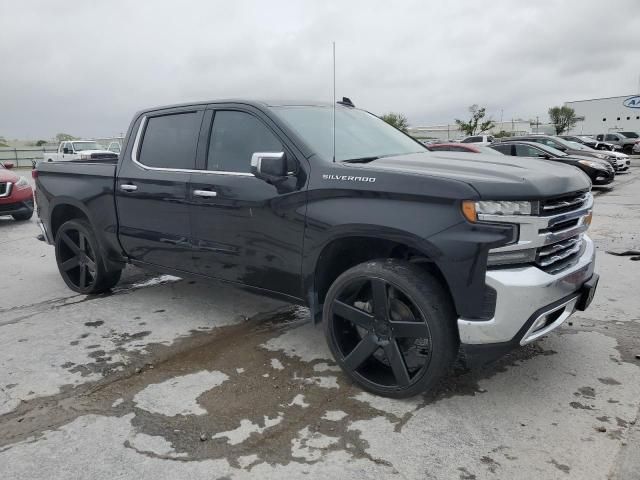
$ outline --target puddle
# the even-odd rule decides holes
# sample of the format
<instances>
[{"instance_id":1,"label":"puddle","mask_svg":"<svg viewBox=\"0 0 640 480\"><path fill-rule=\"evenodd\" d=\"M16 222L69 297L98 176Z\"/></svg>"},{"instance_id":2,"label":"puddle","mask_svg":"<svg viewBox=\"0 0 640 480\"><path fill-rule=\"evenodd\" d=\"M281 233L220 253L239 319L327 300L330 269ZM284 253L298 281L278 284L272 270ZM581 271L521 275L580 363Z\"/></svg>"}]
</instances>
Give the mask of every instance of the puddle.
<instances>
[{"instance_id":1,"label":"puddle","mask_svg":"<svg viewBox=\"0 0 640 480\"><path fill-rule=\"evenodd\" d=\"M97 382L64 388L62 394L31 400L0 419L4 434L0 441L0 448L30 437L38 438L46 430L59 427L89 413L121 417L129 416L138 436L127 444L141 454L162 458L171 457L183 461L225 458L235 468L250 468L259 463L278 464L318 462L330 452L342 451L354 458L364 458L379 464L387 464L367 453L369 445L352 423L381 417L399 432L417 410L441 399L456 395L478 395L487 391L478 387L478 382L532 357L554 353L536 345L519 349L490 367L472 371L458 367L430 394L403 401L390 400L365 393L346 378L331 359L321 329L310 325L307 309L287 307L275 313L259 315L242 323L206 331L195 331L171 345L151 344L145 346L145 353L128 357L126 366L118 357L119 349L109 352L98 350L91 355L96 363L72 366L79 371L101 369L111 375ZM147 330L131 336L145 338Z\"/></svg>"}]
</instances>

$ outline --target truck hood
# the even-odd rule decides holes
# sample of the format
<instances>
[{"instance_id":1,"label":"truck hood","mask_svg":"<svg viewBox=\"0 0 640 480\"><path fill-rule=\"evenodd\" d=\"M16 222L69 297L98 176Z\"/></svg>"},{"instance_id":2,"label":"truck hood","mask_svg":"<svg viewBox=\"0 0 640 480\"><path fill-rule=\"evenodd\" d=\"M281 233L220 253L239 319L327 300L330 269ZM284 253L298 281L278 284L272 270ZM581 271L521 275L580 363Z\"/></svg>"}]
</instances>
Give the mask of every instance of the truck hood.
<instances>
[{"instance_id":1,"label":"truck hood","mask_svg":"<svg viewBox=\"0 0 640 480\"><path fill-rule=\"evenodd\" d=\"M364 164L352 164L368 169L372 173L376 170L428 176L460 181L466 183L475 189L482 199L536 199L557 196L576 191L590 189L591 183L587 175L575 167L552 161L502 155L449 152L426 152L406 155L384 157Z\"/></svg>"}]
</instances>

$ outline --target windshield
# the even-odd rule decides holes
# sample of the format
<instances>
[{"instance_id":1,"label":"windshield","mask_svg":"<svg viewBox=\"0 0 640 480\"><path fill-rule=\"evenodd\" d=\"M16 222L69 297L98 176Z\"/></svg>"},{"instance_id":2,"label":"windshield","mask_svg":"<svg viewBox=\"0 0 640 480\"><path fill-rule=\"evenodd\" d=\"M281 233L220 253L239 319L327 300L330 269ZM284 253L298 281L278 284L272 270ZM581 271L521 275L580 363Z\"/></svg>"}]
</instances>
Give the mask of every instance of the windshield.
<instances>
[{"instance_id":1,"label":"windshield","mask_svg":"<svg viewBox=\"0 0 640 480\"><path fill-rule=\"evenodd\" d=\"M408 154L427 151L426 147L391 126L377 117L365 111L346 107L337 107L335 111L335 139L336 161L341 161L366 158ZM321 157L327 160L331 160L333 156L333 134L332 108L328 106L284 106L273 107L273 111L293 130Z\"/></svg>"},{"instance_id":2,"label":"windshield","mask_svg":"<svg viewBox=\"0 0 640 480\"><path fill-rule=\"evenodd\" d=\"M594 149L584 145L577 142L569 141L570 146L572 149L586 151L594 151Z\"/></svg>"},{"instance_id":3,"label":"windshield","mask_svg":"<svg viewBox=\"0 0 640 480\"><path fill-rule=\"evenodd\" d=\"M72 142L73 144L74 151L79 152L77 151L96 150L104 150L105 148L104 146L96 142L88 141L86 141L81 142Z\"/></svg>"},{"instance_id":4,"label":"windshield","mask_svg":"<svg viewBox=\"0 0 640 480\"><path fill-rule=\"evenodd\" d=\"M487 146L476 146L474 147L481 151L479 152L482 153L497 155L504 155L503 153L496 150Z\"/></svg>"},{"instance_id":5,"label":"windshield","mask_svg":"<svg viewBox=\"0 0 640 480\"><path fill-rule=\"evenodd\" d=\"M634 132L618 132L622 135L627 138L635 139L640 138L640 136L638 133Z\"/></svg>"}]
</instances>

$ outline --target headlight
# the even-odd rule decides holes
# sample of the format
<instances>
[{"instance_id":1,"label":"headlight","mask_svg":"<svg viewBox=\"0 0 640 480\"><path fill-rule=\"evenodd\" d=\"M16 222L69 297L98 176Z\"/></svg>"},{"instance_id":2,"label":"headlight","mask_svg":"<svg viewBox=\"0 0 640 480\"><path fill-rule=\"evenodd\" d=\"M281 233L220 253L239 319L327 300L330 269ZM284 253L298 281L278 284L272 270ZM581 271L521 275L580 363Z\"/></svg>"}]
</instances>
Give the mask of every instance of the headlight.
<instances>
[{"instance_id":1,"label":"headlight","mask_svg":"<svg viewBox=\"0 0 640 480\"><path fill-rule=\"evenodd\" d=\"M523 201L462 201L462 212L466 219L475 223L478 219L478 215L514 216L523 215L531 215L537 212L537 202Z\"/></svg>"},{"instance_id":2,"label":"headlight","mask_svg":"<svg viewBox=\"0 0 640 480\"><path fill-rule=\"evenodd\" d=\"M91 154L80 154L80 159L84 160L88 160L91 159Z\"/></svg>"},{"instance_id":3,"label":"headlight","mask_svg":"<svg viewBox=\"0 0 640 480\"><path fill-rule=\"evenodd\" d=\"M600 163L586 160L579 160L578 163L588 166L592 168L602 170L606 170L606 167Z\"/></svg>"},{"instance_id":4,"label":"headlight","mask_svg":"<svg viewBox=\"0 0 640 480\"><path fill-rule=\"evenodd\" d=\"M26 178L22 177L19 177L19 178L15 185L17 189L18 188L21 189L28 187L29 187L29 183Z\"/></svg>"},{"instance_id":5,"label":"headlight","mask_svg":"<svg viewBox=\"0 0 640 480\"><path fill-rule=\"evenodd\" d=\"M595 157L600 159L604 159L608 157L606 155L597 153L596 155L595 153Z\"/></svg>"}]
</instances>

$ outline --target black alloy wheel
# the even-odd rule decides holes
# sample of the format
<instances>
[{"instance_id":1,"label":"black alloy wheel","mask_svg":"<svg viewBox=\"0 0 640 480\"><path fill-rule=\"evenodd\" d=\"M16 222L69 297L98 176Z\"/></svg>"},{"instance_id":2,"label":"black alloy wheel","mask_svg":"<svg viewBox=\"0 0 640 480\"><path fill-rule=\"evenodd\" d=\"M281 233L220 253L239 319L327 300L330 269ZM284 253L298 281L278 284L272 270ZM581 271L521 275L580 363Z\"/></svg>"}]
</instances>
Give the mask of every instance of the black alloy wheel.
<instances>
[{"instance_id":1,"label":"black alloy wheel","mask_svg":"<svg viewBox=\"0 0 640 480\"><path fill-rule=\"evenodd\" d=\"M66 284L74 291L85 294L101 292L107 290L116 284L120 277L121 270L106 271L94 235L88 222L81 220L72 220L63 224L56 233L55 240L55 252L59 271Z\"/></svg>"},{"instance_id":2,"label":"black alloy wheel","mask_svg":"<svg viewBox=\"0 0 640 480\"><path fill-rule=\"evenodd\" d=\"M452 325L451 318L436 318L451 310L449 305L430 307L429 302L448 303L441 287L434 285L434 279L414 265L393 261L377 261L360 265L340 277L331 288L325 304L325 332L334 356L347 375L364 388L382 396L403 397L414 395L427 389L435 379L443 374L442 363L448 364L457 349L457 340L454 332L446 324ZM434 338L445 338L434 347ZM370 270L366 275L357 270Z\"/></svg>"}]
</instances>

